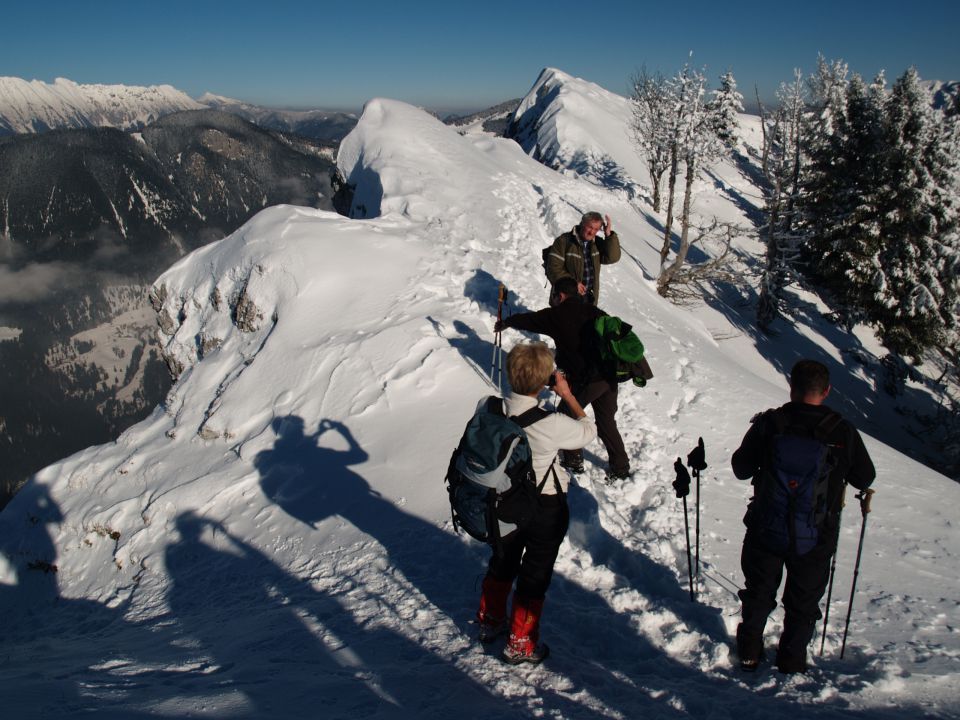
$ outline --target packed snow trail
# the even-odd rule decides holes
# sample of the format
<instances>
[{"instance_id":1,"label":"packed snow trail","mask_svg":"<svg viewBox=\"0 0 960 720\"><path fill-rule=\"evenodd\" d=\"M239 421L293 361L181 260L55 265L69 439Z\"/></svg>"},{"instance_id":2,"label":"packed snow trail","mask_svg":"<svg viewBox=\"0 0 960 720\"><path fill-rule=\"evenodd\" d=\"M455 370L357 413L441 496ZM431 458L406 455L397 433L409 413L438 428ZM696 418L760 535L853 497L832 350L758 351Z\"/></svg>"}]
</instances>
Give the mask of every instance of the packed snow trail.
<instances>
[{"instance_id":1,"label":"packed snow trail","mask_svg":"<svg viewBox=\"0 0 960 720\"><path fill-rule=\"evenodd\" d=\"M194 252L163 275L154 286L166 355L180 376L165 406L110 445L89 449L43 471L0 516L0 609L3 613L2 704L16 716L68 717L92 711L103 717L456 717L677 718L686 716L759 718L793 713L816 717L958 716L952 680L958 656L956 486L868 437L880 474L846 660L838 661L839 632L832 622L825 655L805 677L741 674L730 659L729 639L736 624L740 521L750 487L731 478L728 459L755 411L784 402L784 380L717 313L670 306L655 293L656 231L634 195L597 186L595 174L562 174L533 161L512 141L460 135L414 107L376 99L341 148L339 165L356 189L353 220L305 208L266 209L229 238ZM570 486L571 525L547 599L542 633L553 653L541 668L509 668L476 642L472 620L488 550L452 532L442 479L450 453L478 399L493 391L488 375L498 283L512 290L511 311L540 309L546 302L539 250L590 208L609 213L628 250L619 264L604 267L603 308L634 323L657 375L645 390L623 385L619 419L634 471L633 478L607 485L601 444L587 448L587 471ZM686 456L701 435L705 439L699 603L689 602L682 507L671 491L674 458ZM843 615L859 524L849 509L844 524L832 618ZM590 106L615 114L602 97L595 93ZM557 77L570 95L583 82ZM770 621L768 641L779 631L779 611ZM505 349L523 336L509 330Z\"/></svg>"}]
</instances>

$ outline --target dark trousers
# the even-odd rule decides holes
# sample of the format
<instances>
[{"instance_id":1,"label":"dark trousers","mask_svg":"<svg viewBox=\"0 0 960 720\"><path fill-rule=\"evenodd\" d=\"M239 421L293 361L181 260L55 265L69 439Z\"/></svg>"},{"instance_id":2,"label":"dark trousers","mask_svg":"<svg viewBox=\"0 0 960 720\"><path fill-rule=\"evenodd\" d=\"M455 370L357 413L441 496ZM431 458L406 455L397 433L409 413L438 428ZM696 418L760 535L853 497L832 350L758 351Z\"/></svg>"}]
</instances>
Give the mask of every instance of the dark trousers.
<instances>
[{"instance_id":1,"label":"dark trousers","mask_svg":"<svg viewBox=\"0 0 960 720\"><path fill-rule=\"evenodd\" d=\"M578 386L574 393L581 406L585 408L589 405L593 407L598 436L607 451L610 472L629 472L629 461L621 435L616 424L616 415L618 408L618 383L604 380L597 380ZM571 415L570 409L562 403L560 408L566 415Z\"/></svg>"},{"instance_id":2,"label":"dark trousers","mask_svg":"<svg viewBox=\"0 0 960 720\"><path fill-rule=\"evenodd\" d=\"M776 607L776 596L785 568L787 576L782 598L785 613L783 630L778 649L778 662L787 663L794 661L805 664L807 646L812 638L817 621L822 617L819 604L828 583L830 559L836 547L836 537L829 538L802 556L791 554L783 555L770 552L749 530L741 552L741 564L746 586L738 593L742 603L742 619L738 634L738 645L748 654L762 650L762 638L768 616Z\"/></svg>"},{"instance_id":3,"label":"dark trousers","mask_svg":"<svg viewBox=\"0 0 960 720\"><path fill-rule=\"evenodd\" d=\"M569 512L565 494L552 495L540 495L541 508L531 525L522 531L516 531L501 543L500 552L494 552L488 567L488 575L498 580L511 582L516 579L516 594L527 599L539 600L544 598L551 580L558 551L569 525Z\"/></svg>"}]
</instances>

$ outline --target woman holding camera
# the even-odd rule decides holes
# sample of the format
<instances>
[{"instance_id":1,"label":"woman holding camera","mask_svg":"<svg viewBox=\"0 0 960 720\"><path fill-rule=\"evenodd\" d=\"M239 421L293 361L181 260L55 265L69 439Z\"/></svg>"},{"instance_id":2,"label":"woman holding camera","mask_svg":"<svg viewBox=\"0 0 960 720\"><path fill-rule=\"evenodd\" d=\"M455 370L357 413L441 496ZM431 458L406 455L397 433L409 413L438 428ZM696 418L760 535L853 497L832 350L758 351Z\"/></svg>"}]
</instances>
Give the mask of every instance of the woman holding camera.
<instances>
[{"instance_id":1,"label":"woman holding camera","mask_svg":"<svg viewBox=\"0 0 960 720\"><path fill-rule=\"evenodd\" d=\"M505 397L505 414L513 418L538 405L538 396L549 385L570 408L572 418L560 413L551 413L525 429L531 450L533 466L538 482L546 481L541 492L539 513L530 526L509 536L501 543L501 552L492 555L484 581L477 617L480 627L479 639L486 644L509 630L509 639L501 657L510 664L541 662L549 653L548 646L539 642L539 626L546 592L552 577L554 564L569 523L569 514L566 498L568 479L566 472L558 470L556 460L558 450L582 448L594 439L597 433L593 420L587 417L571 391L563 374L555 370L553 354L543 342L516 345L507 356L507 374L512 392ZM507 619L507 602L515 579L516 583L511 618Z\"/></svg>"}]
</instances>

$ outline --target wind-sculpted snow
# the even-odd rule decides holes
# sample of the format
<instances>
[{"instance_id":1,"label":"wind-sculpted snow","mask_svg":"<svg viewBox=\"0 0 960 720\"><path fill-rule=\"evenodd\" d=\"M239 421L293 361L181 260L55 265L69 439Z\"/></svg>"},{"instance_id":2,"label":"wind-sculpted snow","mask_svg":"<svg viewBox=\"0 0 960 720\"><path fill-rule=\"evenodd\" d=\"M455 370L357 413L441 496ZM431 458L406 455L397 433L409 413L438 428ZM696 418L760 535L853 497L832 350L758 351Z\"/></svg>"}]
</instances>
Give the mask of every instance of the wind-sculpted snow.
<instances>
[{"instance_id":1,"label":"wind-sculpted snow","mask_svg":"<svg viewBox=\"0 0 960 720\"><path fill-rule=\"evenodd\" d=\"M115 717L503 717L630 718L951 715L958 711L951 676L960 647L956 634L957 486L870 438L866 440L881 470L845 660L837 657L859 523L852 505L845 516L827 650L807 677L743 676L733 669L728 642L737 621L738 557L748 485L732 479L728 460L754 412L784 401L783 363L762 355L754 338L714 307L677 308L655 294L658 236L636 196L546 168L510 140L459 134L418 109L375 99L341 147L338 165L355 189L353 219L291 205L265 209L235 233L186 257L153 284L163 350L179 377L164 405L112 445L89 449L40 472L0 515L0 611L4 620L4 707L16 716L60 717L93 711ZM442 479L451 451L479 398L496 390L489 381L498 283L511 289L507 313L540 308L546 298L539 250L591 208L610 214L625 246L621 262L604 268L604 308L631 321L644 342L656 376L645 390L623 385L619 417L635 477L607 485L601 446L587 448L587 472L570 485L571 525L548 596L542 633L553 653L542 668L509 668L476 642L472 621L486 548L453 533ZM703 436L709 465L702 489L700 602L689 601L682 510L671 489L674 462ZM820 327L806 327L789 341L788 359L827 342ZM729 165L717 176L726 189L746 194L755 189ZM838 383L838 394L857 388L857 379ZM508 330L504 349L523 338ZM770 637L782 623L775 612Z\"/></svg>"}]
</instances>

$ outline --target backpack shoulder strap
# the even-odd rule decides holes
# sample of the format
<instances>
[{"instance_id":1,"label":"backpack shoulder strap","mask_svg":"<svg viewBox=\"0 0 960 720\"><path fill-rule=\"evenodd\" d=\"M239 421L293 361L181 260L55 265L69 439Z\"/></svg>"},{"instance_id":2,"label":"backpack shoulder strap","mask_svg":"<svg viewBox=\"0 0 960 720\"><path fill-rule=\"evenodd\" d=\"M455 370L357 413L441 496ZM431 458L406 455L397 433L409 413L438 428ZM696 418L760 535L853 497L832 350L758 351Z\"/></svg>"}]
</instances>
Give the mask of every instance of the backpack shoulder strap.
<instances>
[{"instance_id":1,"label":"backpack shoulder strap","mask_svg":"<svg viewBox=\"0 0 960 720\"><path fill-rule=\"evenodd\" d=\"M555 413L536 406L517 416L512 416L512 418L521 428L525 428ZM555 467L556 460L555 456L543 478L537 487L538 494L541 493L548 479L552 474L554 484L558 494L562 494L562 487L560 486Z\"/></svg>"},{"instance_id":2,"label":"backpack shoulder strap","mask_svg":"<svg viewBox=\"0 0 960 720\"><path fill-rule=\"evenodd\" d=\"M786 412L782 408L778 408L769 411L762 416L771 423L770 430L772 430L772 435L781 435L785 432L790 423Z\"/></svg>"},{"instance_id":3,"label":"backpack shoulder strap","mask_svg":"<svg viewBox=\"0 0 960 720\"><path fill-rule=\"evenodd\" d=\"M838 413L831 410L820 420L814 429L814 437L818 440L825 443L830 436L843 420L842 416Z\"/></svg>"},{"instance_id":4,"label":"backpack shoulder strap","mask_svg":"<svg viewBox=\"0 0 960 720\"><path fill-rule=\"evenodd\" d=\"M553 413L537 406L529 409L519 415L511 416L511 419L522 428L526 428Z\"/></svg>"},{"instance_id":5,"label":"backpack shoulder strap","mask_svg":"<svg viewBox=\"0 0 960 720\"><path fill-rule=\"evenodd\" d=\"M497 396L493 395L487 398L486 403L486 412L503 417L505 417L504 406L503 400Z\"/></svg>"}]
</instances>

